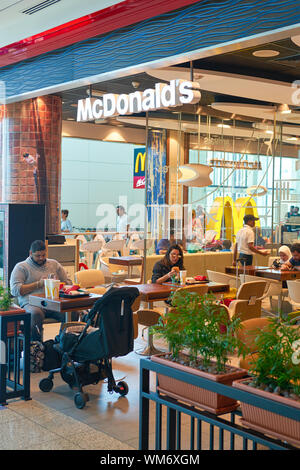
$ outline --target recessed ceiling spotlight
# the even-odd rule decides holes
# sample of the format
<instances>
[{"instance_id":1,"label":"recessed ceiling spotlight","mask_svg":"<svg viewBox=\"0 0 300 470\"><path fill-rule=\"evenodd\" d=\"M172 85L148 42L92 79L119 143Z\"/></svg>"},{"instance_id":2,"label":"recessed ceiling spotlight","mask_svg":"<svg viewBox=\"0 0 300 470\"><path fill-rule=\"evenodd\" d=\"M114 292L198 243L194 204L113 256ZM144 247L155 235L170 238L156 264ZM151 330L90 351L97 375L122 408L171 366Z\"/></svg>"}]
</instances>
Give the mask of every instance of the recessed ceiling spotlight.
<instances>
[{"instance_id":1,"label":"recessed ceiling spotlight","mask_svg":"<svg viewBox=\"0 0 300 470\"><path fill-rule=\"evenodd\" d=\"M264 49L266 50L258 50L253 52L252 54L257 57L265 58L272 57L279 55L280 53L279 51L268 49Z\"/></svg>"},{"instance_id":2,"label":"recessed ceiling spotlight","mask_svg":"<svg viewBox=\"0 0 300 470\"><path fill-rule=\"evenodd\" d=\"M287 104L282 104L278 107L278 111L282 114L290 114L291 112L291 110Z\"/></svg>"},{"instance_id":3,"label":"recessed ceiling spotlight","mask_svg":"<svg viewBox=\"0 0 300 470\"><path fill-rule=\"evenodd\" d=\"M291 37L292 42L295 42L293 43L300 47L300 35L295 36Z\"/></svg>"},{"instance_id":4,"label":"recessed ceiling spotlight","mask_svg":"<svg viewBox=\"0 0 300 470\"><path fill-rule=\"evenodd\" d=\"M227 124L217 124L217 127L222 128L230 128L231 126Z\"/></svg>"}]
</instances>

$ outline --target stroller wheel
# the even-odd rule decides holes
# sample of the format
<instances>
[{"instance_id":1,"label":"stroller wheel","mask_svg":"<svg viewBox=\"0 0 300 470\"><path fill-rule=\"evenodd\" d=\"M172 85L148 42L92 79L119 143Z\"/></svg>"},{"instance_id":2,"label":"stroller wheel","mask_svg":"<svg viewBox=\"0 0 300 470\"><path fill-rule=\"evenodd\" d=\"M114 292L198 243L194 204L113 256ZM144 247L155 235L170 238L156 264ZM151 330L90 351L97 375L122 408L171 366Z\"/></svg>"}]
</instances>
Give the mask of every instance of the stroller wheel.
<instances>
[{"instance_id":1,"label":"stroller wheel","mask_svg":"<svg viewBox=\"0 0 300 470\"><path fill-rule=\"evenodd\" d=\"M128 394L129 390L129 388L126 382L123 381L119 381L114 391L118 393L122 396L124 396Z\"/></svg>"},{"instance_id":2,"label":"stroller wheel","mask_svg":"<svg viewBox=\"0 0 300 470\"><path fill-rule=\"evenodd\" d=\"M80 409L84 408L86 403L89 399L87 394L80 392L79 392L75 394L74 399L75 406L79 409Z\"/></svg>"},{"instance_id":3,"label":"stroller wheel","mask_svg":"<svg viewBox=\"0 0 300 470\"><path fill-rule=\"evenodd\" d=\"M53 387L53 380L52 380L49 378L43 378L39 383L39 387L41 391L46 392L50 392Z\"/></svg>"}]
</instances>

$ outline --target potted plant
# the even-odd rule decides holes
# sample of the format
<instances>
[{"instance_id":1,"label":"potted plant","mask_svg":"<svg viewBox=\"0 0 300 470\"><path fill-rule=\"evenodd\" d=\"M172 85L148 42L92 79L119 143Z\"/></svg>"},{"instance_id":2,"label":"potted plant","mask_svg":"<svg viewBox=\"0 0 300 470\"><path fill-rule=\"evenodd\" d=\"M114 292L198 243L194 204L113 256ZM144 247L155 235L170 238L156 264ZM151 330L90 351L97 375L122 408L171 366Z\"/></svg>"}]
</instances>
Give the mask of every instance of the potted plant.
<instances>
[{"instance_id":1,"label":"potted plant","mask_svg":"<svg viewBox=\"0 0 300 470\"><path fill-rule=\"evenodd\" d=\"M172 298L172 308L165 317L160 319L158 324L150 329L152 333L165 339L169 343L170 353L162 355L152 356L151 360L231 386L233 380L247 376L247 371L229 366L229 356L236 352L243 357L247 352L245 347L234 333L241 326L238 318L230 320L226 309L222 306L216 304L214 296L207 294L201 297L191 292L177 291ZM158 388L160 392L172 397L200 407L216 414L233 411L238 405L235 400L201 388L158 374Z\"/></svg>"},{"instance_id":2,"label":"potted plant","mask_svg":"<svg viewBox=\"0 0 300 470\"><path fill-rule=\"evenodd\" d=\"M0 310L6 311L11 309L12 304L12 297L9 288L5 288L1 283L0 286Z\"/></svg>"},{"instance_id":3,"label":"potted plant","mask_svg":"<svg viewBox=\"0 0 300 470\"><path fill-rule=\"evenodd\" d=\"M250 379L236 381L233 385L235 387L299 409L300 405L300 326L293 326L291 322L283 323L278 319L270 319L268 327L256 332L256 338L257 350L250 364ZM241 403L243 418L243 424L251 428L300 446L300 422L245 403Z\"/></svg>"}]
</instances>

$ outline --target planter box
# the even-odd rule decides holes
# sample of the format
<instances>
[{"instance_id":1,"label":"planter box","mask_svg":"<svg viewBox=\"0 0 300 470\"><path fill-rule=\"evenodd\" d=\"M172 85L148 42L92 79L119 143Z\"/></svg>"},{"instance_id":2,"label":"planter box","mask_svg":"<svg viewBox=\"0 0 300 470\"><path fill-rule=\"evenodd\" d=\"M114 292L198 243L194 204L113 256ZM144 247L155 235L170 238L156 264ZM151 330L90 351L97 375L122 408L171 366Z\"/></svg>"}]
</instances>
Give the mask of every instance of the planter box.
<instances>
[{"instance_id":1,"label":"planter box","mask_svg":"<svg viewBox=\"0 0 300 470\"><path fill-rule=\"evenodd\" d=\"M300 446L300 422L254 406L252 405L241 402L242 413L243 417L241 420L243 425L257 431L264 433L281 440L289 442L294 445ZM239 389L258 395L267 399L291 406L298 409L300 408L300 402L252 387L248 385L249 379L239 380L233 383L233 386Z\"/></svg>"},{"instance_id":2,"label":"planter box","mask_svg":"<svg viewBox=\"0 0 300 470\"><path fill-rule=\"evenodd\" d=\"M238 406L237 401L229 397L224 396L200 387L195 386L163 375L158 373L158 388L159 392L173 398L208 411L217 415L227 413L235 410ZM174 362L164 357L165 355L161 355L151 356L151 360L160 364L192 374L209 379L216 382L231 386L232 382L248 375L247 371L239 368L231 367L231 371L226 374L220 374L216 375Z\"/></svg>"}]
</instances>

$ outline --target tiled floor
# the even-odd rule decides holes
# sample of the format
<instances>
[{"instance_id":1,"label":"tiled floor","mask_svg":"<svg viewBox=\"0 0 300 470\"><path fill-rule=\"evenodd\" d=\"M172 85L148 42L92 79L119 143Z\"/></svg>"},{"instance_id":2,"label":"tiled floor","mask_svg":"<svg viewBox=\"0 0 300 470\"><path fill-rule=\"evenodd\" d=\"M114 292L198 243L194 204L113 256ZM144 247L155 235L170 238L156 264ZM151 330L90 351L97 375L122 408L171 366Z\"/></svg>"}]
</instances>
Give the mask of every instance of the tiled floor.
<instances>
[{"instance_id":1,"label":"tiled floor","mask_svg":"<svg viewBox=\"0 0 300 470\"><path fill-rule=\"evenodd\" d=\"M10 448L12 444L9 440L9 436L18 436L15 440L16 448L55 449L100 448L119 449L138 448L139 384L139 366L140 356L133 352L125 357L114 359L113 368L116 380L124 379L129 384L129 394L124 398L115 393L111 394L107 393L107 385L103 382L83 388L89 395L89 401L83 410L76 409L73 399L74 393L57 373L55 376L53 389L48 393L41 392L39 388L39 382L42 378L47 376L47 372L31 374L31 396L33 400L27 402L19 401L11 402L6 409L0 411L0 431L2 436L8 436L0 443L0 448ZM182 449L189 449L189 430L190 422L187 417L182 417ZM47 324L45 331L45 339L54 338L58 331L59 324ZM150 405L150 423L152 447L154 442L154 425L155 415L154 406ZM139 338L135 342L135 349L143 348L146 344L146 338L142 338L142 330L140 326ZM203 428L204 448L209 448L209 426ZM155 346L166 351L165 345L156 339ZM150 388L154 388L154 377L152 377ZM236 448L242 448L242 442L237 442ZM225 439L225 449L227 445L228 435ZM162 423L165 430L165 416ZM233 366L238 362L233 358Z\"/></svg>"}]
</instances>

